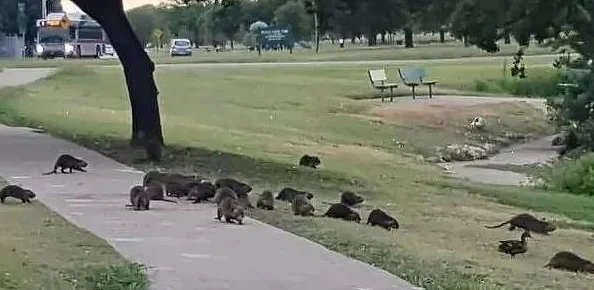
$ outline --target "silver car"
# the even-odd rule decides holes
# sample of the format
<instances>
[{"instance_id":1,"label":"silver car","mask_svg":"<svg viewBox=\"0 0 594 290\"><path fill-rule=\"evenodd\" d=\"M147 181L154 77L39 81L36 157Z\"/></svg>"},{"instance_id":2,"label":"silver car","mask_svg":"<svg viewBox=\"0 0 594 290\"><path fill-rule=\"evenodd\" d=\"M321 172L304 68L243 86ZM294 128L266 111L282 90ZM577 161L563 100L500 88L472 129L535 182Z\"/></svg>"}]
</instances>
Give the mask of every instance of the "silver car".
<instances>
[{"instance_id":1,"label":"silver car","mask_svg":"<svg viewBox=\"0 0 594 290\"><path fill-rule=\"evenodd\" d=\"M187 39L173 39L171 42L170 49L170 53L172 57L175 56L191 56L192 54L192 47L191 42Z\"/></svg>"}]
</instances>

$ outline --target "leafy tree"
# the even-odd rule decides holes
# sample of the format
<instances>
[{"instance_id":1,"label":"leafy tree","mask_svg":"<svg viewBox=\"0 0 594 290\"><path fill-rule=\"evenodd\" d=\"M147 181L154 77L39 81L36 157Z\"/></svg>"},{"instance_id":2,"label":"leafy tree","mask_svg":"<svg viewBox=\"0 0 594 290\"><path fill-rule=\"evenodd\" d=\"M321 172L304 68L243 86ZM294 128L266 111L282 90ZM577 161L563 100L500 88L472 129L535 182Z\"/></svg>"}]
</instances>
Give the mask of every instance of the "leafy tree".
<instances>
[{"instance_id":1,"label":"leafy tree","mask_svg":"<svg viewBox=\"0 0 594 290\"><path fill-rule=\"evenodd\" d=\"M136 35L139 39L143 45L149 43L152 39L151 32L155 29L159 27L159 23L160 21L158 12L156 6L150 5L144 5L130 10L126 13L129 20Z\"/></svg>"},{"instance_id":2,"label":"leafy tree","mask_svg":"<svg viewBox=\"0 0 594 290\"><path fill-rule=\"evenodd\" d=\"M307 37L310 33L311 29L311 23L310 18L307 13L303 5L297 1L293 0L289 0L283 5L276 9L274 13L274 22L279 25L286 25L291 27L292 33L295 39L303 39Z\"/></svg>"},{"instance_id":3,"label":"leafy tree","mask_svg":"<svg viewBox=\"0 0 594 290\"><path fill-rule=\"evenodd\" d=\"M568 81L576 85L576 88L569 88L561 100L552 99L548 101L548 108L553 114L552 118L557 125L570 132L572 144L566 144L569 149L579 148L594 151L594 69L590 61L594 58L594 23L592 19L594 15L594 0L534 0L530 1L520 0L493 1L485 0L463 0L453 15L452 27L455 37L466 37L469 42L489 52L498 51L497 41L502 38L508 33L514 36L520 44L525 46L529 45L531 38L550 45L556 49L566 46L580 54L581 71L567 71Z\"/></svg>"}]
</instances>

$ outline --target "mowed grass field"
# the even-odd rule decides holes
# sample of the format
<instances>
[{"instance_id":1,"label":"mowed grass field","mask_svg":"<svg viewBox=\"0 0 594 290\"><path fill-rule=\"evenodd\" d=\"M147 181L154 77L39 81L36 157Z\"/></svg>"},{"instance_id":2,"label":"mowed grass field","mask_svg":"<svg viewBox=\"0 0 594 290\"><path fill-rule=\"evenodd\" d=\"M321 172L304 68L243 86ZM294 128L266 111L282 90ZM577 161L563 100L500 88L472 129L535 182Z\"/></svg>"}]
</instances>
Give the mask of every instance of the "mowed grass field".
<instances>
[{"instance_id":1,"label":"mowed grass field","mask_svg":"<svg viewBox=\"0 0 594 290\"><path fill-rule=\"evenodd\" d=\"M0 216L2 220L0 226L0 289L36 290L41 289L70 289L93 290L97 289L142 290L147 289L148 281L143 270L139 266L128 262L103 240L69 223L65 219L54 213L35 200L30 204L22 204L20 200L7 198L5 204L0 204ZM0 180L0 189L7 184Z\"/></svg>"},{"instance_id":2,"label":"mowed grass field","mask_svg":"<svg viewBox=\"0 0 594 290\"><path fill-rule=\"evenodd\" d=\"M297 62L320 61L362 61L385 60L412 60L435 59L450 59L476 57L503 56L512 56L517 50L518 46L514 44L506 45L502 43L500 52L494 53L487 53L475 47L464 47L460 42L450 42L443 44L434 44L418 45L413 49L406 49L401 46L384 46L370 47L363 45L348 45L343 49L339 49L336 45L326 44L322 46L320 53L316 54L314 49L297 49L291 54L287 51L264 51L260 57L255 50L251 52L245 49L220 52L207 52L203 49L196 49L191 57L171 57L166 49L159 51L149 50L151 57L156 64L195 63L225 63L230 62L234 63L267 62ZM0 59L0 67L50 67L61 66L66 62L62 59L42 60L36 58L20 60ZM119 59L69 59L66 63L76 63L88 65L119 65ZM526 50L526 55L534 55L553 54L550 48L533 45Z\"/></svg>"},{"instance_id":3,"label":"mowed grass field","mask_svg":"<svg viewBox=\"0 0 594 290\"><path fill-rule=\"evenodd\" d=\"M487 115L489 131L495 134L501 132L532 133L537 136L551 133L541 110L527 103L481 104L460 107L427 106L427 110L418 110L416 105L427 100L410 101L409 96L390 104L372 100L356 100L351 97L376 93L369 86L365 66L334 67L330 66L303 67L159 68L157 74L164 133L168 148L160 168L215 177L230 176L250 182L257 194L266 188L276 192L287 185L314 192L317 212L322 214L327 206L322 203L336 201L342 190L353 190L365 196L367 202L358 209L364 220L373 208L381 208L398 218L401 229L389 232L359 224L321 218L298 218L291 215L286 204L278 204L278 210L270 212L251 211L252 216L270 224L313 240L329 248L380 267L428 289L591 289L593 277L543 269L546 262L556 251L571 250L588 257L592 238L588 225L594 222L594 199L513 188L483 187L463 182L459 185L450 183L438 167L422 161L417 154L431 154L437 146L463 141L469 120L479 114ZM138 160L144 154L127 148L130 123L129 103L121 70L117 68L79 68L66 69L54 76L26 87L0 90L0 115L5 123L43 127L49 132L78 142L124 162L146 170L156 167ZM499 223L526 209L533 209L540 216L563 222L558 230L549 237L537 236L529 242L529 253L512 259L496 251L499 240L520 238L520 231L512 232L505 229L486 230L483 225ZM440 80L439 90L468 90L474 80L501 77L500 61L467 63L461 62L453 64L421 64L430 75ZM322 158L322 166L318 170L296 167L301 154L316 154ZM528 73L547 74L546 64L532 63L536 67ZM394 75L396 66L390 66L387 73Z\"/></svg>"}]
</instances>

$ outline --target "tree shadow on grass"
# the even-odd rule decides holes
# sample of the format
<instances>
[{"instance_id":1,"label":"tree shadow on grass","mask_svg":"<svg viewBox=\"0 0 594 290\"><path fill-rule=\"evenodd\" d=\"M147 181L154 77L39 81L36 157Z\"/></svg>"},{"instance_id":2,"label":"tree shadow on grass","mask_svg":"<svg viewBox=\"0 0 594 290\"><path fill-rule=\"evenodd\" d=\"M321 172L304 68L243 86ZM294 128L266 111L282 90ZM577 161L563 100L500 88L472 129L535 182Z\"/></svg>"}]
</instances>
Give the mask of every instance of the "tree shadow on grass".
<instances>
[{"instance_id":1,"label":"tree shadow on grass","mask_svg":"<svg viewBox=\"0 0 594 290\"><path fill-rule=\"evenodd\" d=\"M190 174L195 174L213 179L225 177L231 177L243 180L259 187L273 187L279 189L286 186L292 186L310 190L336 192L347 190L363 189L365 184L360 180L348 178L342 175L327 170L302 167L295 165L282 163L270 160L260 159L238 154L195 147L186 147L173 144L169 144L165 149L161 162L153 164L145 159L143 150L130 148L128 140L111 137L99 137L77 136L69 139L79 144L120 162L144 171L154 170L169 171Z\"/></svg>"}]
</instances>

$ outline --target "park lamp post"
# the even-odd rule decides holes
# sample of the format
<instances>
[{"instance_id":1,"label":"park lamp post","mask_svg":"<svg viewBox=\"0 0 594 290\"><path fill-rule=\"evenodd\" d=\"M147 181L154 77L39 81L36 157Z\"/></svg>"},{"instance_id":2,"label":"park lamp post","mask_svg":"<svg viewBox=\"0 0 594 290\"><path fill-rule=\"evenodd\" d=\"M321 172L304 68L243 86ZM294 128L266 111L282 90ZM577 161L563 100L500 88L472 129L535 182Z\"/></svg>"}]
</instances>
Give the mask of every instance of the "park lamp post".
<instances>
[{"instance_id":1,"label":"park lamp post","mask_svg":"<svg viewBox=\"0 0 594 290\"><path fill-rule=\"evenodd\" d=\"M19 33L24 37L25 35L27 23L27 17L25 13L25 4L24 2L21 2L17 3L19 15L18 13L18 21L17 19L19 29Z\"/></svg>"},{"instance_id":2,"label":"park lamp post","mask_svg":"<svg viewBox=\"0 0 594 290\"><path fill-rule=\"evenodd\" d=\"M27 19L28 21L25 11L25 3L23 2L19 2L17 3L18 11L18 15L17 20L19 31L19 33L23 40L23 45L21 49L21 57L25 57L26 53L25 34L26 34L27 24Z\"/></svg>"}]
</instances>

